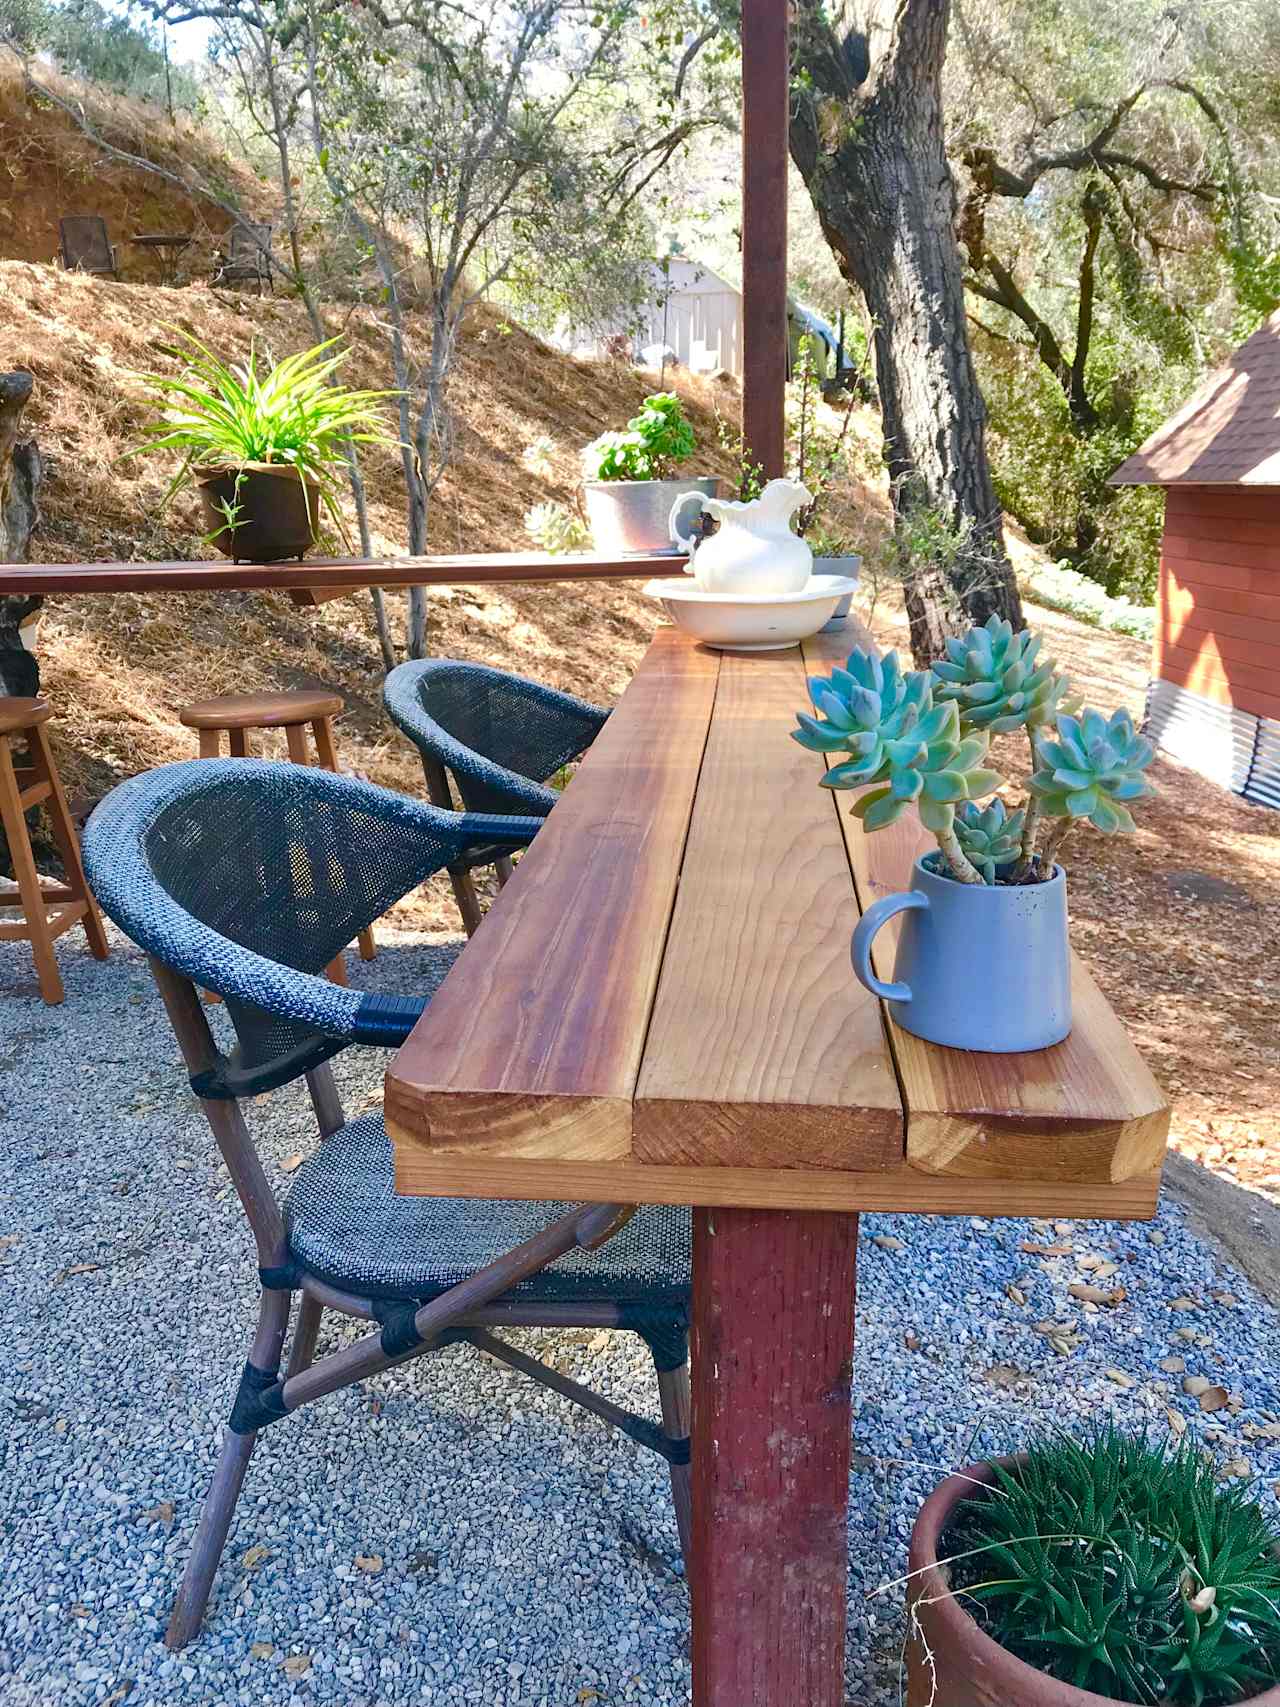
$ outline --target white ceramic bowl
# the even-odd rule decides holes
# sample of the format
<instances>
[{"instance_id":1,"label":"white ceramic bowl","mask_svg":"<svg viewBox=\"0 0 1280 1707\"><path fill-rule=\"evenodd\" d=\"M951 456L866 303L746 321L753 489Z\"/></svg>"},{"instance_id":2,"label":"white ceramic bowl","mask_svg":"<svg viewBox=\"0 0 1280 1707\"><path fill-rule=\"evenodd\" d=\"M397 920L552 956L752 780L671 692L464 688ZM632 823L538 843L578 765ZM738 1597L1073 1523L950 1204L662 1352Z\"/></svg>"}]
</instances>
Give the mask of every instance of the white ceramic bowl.
<instances>
[{"instance_id":1,"label":"white ceramic bowl","mask_svg":"<svg viewBox=\"0 0 1280 1707\"><path fill-rule=\"evenodd\" d=\"M714 594L702 592L690 577L654 579L644 585L644 594L660 602L670 621L699 640L718 649L748 652L779 649L794 645L818 632L833 614L840 599L856 590L857 578L829 575L812 575L806 587L799 592L768 597L757 594Z\"/></svg>"}]
</instances>

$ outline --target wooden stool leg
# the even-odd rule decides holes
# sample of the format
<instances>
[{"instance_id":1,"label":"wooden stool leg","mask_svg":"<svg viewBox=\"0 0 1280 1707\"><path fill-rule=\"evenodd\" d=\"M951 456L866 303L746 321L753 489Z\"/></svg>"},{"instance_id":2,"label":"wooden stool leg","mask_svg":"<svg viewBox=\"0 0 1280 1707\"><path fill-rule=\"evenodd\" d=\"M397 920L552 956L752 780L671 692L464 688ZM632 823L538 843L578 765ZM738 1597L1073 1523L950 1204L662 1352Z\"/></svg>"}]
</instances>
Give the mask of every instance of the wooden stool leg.
<instances>
[{"instance_id":1,"label":"wooden stool leg","mask_svg":"<svg viewBox=\"0 0 1280 1707\"><path fill-rule=\"evenodd\" d=\"M320 766L335 774L340 774L340 767L337 756L332 727L332 719L325 717L312 722L311 727ZM367 927L358 933L357 941L361 958L367 962L375 958L376 948L371 927Z\"/></svg>"},{"instance_id":2,"label":"wooden stool leg","mask_svg":"<svg viewBox=\"0 0 1280 1707\"><path fill-rule=\"evenodd\" d=\"M848 1548L847 1522L857 1217L834 1213L697 1207L693 1212L692 1653L693 1707L840 1707L842 1703Z\"/></svg>"},{"instance_id":3,"label":"wooden stool leg","mask_svg":"<svg viewBox=\"0 0 1280 1707\"><path fill-rule=\"evenodd\" d=\"M25 934L29 936L41 995L47 1005L58 1005L65 1000L65 992L52 945L47 916L47 907L35 865L9 741L0 736L0 818L9 848L25 923Z\"/></svg>"},{"instance_id":4,"label":"wooden stool leg","mask_svg":"<svg viewBox=\"0 0 1280 1707\"><path fill-rule=\"evenodd\" d=\"M249 757L248 740L248 731L244 729L229 729L228 736L231 757Z\"/></svg>"},{"instance_id":5,"label":"wooden stool leg","mask_svg":"<svg viewBox=\"0 0 1280 1707\"><path fill-rule=\"evenodd\" d=\"M84 876L78 839L43 724L31 730L31 753L37 770L49 784L51 793L47 804L53 834L63 862L67 885L77 900L83 900L85 909L82 921L92 954L100 961L108 958L109 948L101 916Z\"/></svg>"},{"instance_id":6,"label":"wooden stool leg","mask_svg":"<svg viewBox=\"0 0 1280 1707\"><path fill-rule=\"evenodd\" d=\"M202 729L197 730L198 740L198 755L200 759L216 758L220 756L220 732L215 729Z\"/></svg>"},{"instance_id":7,"label":"wooden stool leg","mask_svg":"<svg viewBox=\"0 0 1280 1707\"><path fill-rule=\"evenodd\" d=\"M285 732L289 759L292 763L306 767L309 763L304 726L296 724L285 725Z\"/></svg>"}]
</instances>

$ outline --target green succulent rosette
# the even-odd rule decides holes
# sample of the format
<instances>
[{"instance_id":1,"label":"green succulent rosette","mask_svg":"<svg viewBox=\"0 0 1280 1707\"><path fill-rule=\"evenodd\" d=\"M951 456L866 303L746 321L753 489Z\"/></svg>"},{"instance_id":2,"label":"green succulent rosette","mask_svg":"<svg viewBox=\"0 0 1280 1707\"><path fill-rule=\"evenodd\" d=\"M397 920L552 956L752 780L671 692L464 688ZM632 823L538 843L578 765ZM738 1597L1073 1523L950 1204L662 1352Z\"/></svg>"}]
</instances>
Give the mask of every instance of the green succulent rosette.
<instances>
[{"instance_id":1,"label":"green succulent rosette","mask_svg":"<svg viewBox=\"0 0 1280 1707\"><path fill-rule=\"evenodd\" d=\"M860 650L830 676L810 678L810 691L817 718L800 712L793 738L806 748L826 754L848 752L851 758L830 767L821 782L832 789L870 788L851 809L869 831L887 827L915 801L923 824L940 837L952 834L956 803L989 795L1002 779L984 765L990 739L985 731L963 736L956 704L933 705L931 679L927 672L903 673L895 651L880 659Z\"/></svg>"},{"instance_id":2,"label":"green succulent rosette","mask_svg":"<svg viewBox=\"0 0 1280 1707\"><path fill-rule=\"evenodd\" d=\"M1008 622L993 614L986 624L946 643L947 658L933 663L934 703L957 703L964 732L982 728L995 735L1025 727L1031 732L1051 724L1060 711L1069 684L1052 660L1037 662L1042 639L1026 630L1014 631Z\"/></svg>"},{"instance_id":3,"label":"green succulent rosette","mask_svg":"<svg viewBox=\"0 0 1280 1707\"><path fill-rule=\"evenodd\" d=\"M1079 716L1061 715L1056 720L1057 739L1044 734L1034 741L1040 768L1033 772L1029 784L1045 815L1089 822L1105 835L1135 829L1127 804L1154 794L1154 787L1143 774L1155 753L1151 743L1135 731L1131 714L1121 709L1108 718L1090 709Z\"/></svg>"},{"instance_id":4,"label":"green succulent rosette","mask_svg":"<svg viewBox=\"0 0 1280 1707\"><path fill-rule=\"evenodd\" d=\"M1020 856L1025 817L1025 809L1008 812L1002 800L996 797L984 810L971 801L958 806L955 815L955 831L960 847L970 862L981 874L986 885L994 885L999 868L1013 864Z\"/></svg>"}]
</instances>

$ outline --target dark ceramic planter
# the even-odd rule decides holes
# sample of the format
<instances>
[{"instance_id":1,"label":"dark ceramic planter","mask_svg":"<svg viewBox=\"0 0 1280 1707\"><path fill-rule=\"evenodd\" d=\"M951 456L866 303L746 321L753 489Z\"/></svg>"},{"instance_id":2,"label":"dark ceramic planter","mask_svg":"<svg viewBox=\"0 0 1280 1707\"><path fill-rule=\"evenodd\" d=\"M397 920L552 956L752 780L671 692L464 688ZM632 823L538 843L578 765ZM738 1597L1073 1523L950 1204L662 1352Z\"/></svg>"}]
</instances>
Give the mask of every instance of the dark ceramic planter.
<instances>
[{"instance_id":1,"label":"dark ceramic planter","mask_svg":"<svg viewBox=\"0 0 1280 1707\"><path fill-rule=\"evenodd\" d=\"M197 476L198 490L212 546L235 561L264 563L303 558L317 541L321 497L317 485L301 479L295 469L263 464L246 464L243 468L212 471ZM234 527L228 528L222 507L222 503L240 507Z\"/></svg>"},{"instance_id":2,"label":"dark ceramic planter","mask_svg":"<svg viewBox=\"0 0 1280 1707\"><path fill-rule=\"evenodd\" d=\"M979 1462L942 1482L925 1501L914 1526L910 1547L908 1601L914 1611L907 1651L908 1707L1121 1707L1111 1698L1104 1698L1047 1676L1006 1651L986 1634L949 1591L937 1567L938 1545L960 1501L974 1494L974 1482L989 1483L994 1479L990 1464ZM1280 1687L1239 1703L1237 1707L1280 1707ZM924 1642L932 1654L932 1665L926 1656ZM999 1461L1009 1466L1018 1461L1012 1458Z\"/></svg>"}]
</instances>

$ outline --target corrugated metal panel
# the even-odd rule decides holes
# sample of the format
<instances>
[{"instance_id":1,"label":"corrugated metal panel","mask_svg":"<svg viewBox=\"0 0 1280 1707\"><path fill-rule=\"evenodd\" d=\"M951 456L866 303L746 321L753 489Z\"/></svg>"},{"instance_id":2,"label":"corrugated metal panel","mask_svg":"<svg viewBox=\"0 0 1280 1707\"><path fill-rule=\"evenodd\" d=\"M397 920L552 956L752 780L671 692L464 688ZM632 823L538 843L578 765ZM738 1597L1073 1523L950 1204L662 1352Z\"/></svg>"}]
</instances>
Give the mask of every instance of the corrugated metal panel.
<instances>
[{"instance_id":1,"label":"corrugated metal panel","mask_svg":"<svg viewBox=\"0 0 1280 1707\"><path fill-rule=\"evenodd\" d=\"M1225 788L1244 793L1252 762L1258 719L1249 713L1221 705L1174 683L1154 679L1147 689L1146 732L1158 747Z\"/></svg>"},{"instance_id":2,"label":"corrugated metal panel","mask_svg":"<svg viewBox=\"0 0 1280 1707\"><path fill-rule=\"evenodd\" d=\"M1265 806L1280 809L1280 720L1266 718L1258 720L1256 743L1250 774L1244 790L1246 798Z\"/></svg>"}]
</instances>

